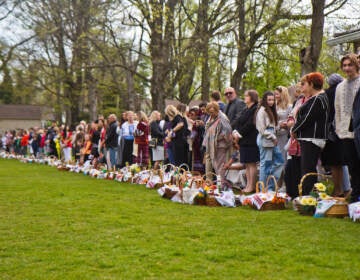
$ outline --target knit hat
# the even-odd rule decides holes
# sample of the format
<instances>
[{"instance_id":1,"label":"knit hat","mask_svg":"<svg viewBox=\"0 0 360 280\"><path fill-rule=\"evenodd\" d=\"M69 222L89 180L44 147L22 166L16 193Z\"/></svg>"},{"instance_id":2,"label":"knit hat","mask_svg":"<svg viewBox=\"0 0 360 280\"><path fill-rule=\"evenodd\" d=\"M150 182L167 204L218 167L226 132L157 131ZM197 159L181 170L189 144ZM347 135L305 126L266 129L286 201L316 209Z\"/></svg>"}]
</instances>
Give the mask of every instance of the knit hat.
<instances>
[{"instance_id":1,"label":"knit hat","mask_svg":"<svg viewBox=\"0 0 360 280\"><path fill-rule=\"evenodd\" d=\"M330 87L333 86L337 85L338 84L343 81L343 77L338 74L334 73L335 74L331 74L328 78L328 83Z\"/></svg>"}]
</instances>

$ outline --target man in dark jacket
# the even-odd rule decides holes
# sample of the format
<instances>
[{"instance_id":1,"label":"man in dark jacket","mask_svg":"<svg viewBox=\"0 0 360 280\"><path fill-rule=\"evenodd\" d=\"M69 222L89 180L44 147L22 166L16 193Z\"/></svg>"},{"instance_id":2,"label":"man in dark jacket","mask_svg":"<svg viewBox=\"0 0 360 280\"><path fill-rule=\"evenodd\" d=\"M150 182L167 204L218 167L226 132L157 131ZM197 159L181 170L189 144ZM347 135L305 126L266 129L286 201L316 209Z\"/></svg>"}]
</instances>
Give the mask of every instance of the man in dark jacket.
<instances>
[{"instance_id":1,"label":"man in dark jacket","mask_svg":"<svg viewBox=\"0 0 360 280\"><path fill-rule=\"evenodd\" d=\"M234 128L236 119L240 116L243 111L245 110L246 106L243 100L239 99L237 96L235 89L231 87L229 87L225 89L225 94L227 101L224 112L228 118L231 124L232 128Z\"/></svg>"},{"instance_id":2,"label":"man in dark jacket","mask_svg":"<svg viewBox=\"0 0 360 280\"><path fill-rule=\"evenodd\" d=\"M111 169L115 167L116 163L116 157L118 142L118 135L116 131L117 129L117 119L115 114L111 114L108 118L108 128L106 131L105 144L107 151L107 157L108 169Z\"/></svg>"}]
</instances>

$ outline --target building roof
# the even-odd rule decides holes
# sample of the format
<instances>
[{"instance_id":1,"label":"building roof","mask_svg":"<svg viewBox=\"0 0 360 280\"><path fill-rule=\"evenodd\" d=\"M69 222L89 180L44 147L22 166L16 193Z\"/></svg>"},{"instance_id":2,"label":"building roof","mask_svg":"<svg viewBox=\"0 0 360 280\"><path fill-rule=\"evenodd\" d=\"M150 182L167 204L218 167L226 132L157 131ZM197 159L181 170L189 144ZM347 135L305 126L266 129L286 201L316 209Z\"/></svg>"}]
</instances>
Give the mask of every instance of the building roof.
<instances>
[{"instance_id":1,"label":"building roof","mask_svg":"<svg viewBox=\"0 0 360 280\"><path fill-rule=\"evenodd\" d=\"M329 39L326 43L330 46L334 46L342 43L346 43L360 41L360 29L356 29L356 30L349 31L335 34L333 39Z\"/></svg>"},{"instance_id":2,"label":"building roof","mask_svg":"<svg viewBox=\"0 0 360 280\"><path fill-rule=\"evenodd\" d=\"M41 120L42 118L42 106L32 105L0 105L0 119L6 119L27 120Z\"/></svg>"}]
</instances>

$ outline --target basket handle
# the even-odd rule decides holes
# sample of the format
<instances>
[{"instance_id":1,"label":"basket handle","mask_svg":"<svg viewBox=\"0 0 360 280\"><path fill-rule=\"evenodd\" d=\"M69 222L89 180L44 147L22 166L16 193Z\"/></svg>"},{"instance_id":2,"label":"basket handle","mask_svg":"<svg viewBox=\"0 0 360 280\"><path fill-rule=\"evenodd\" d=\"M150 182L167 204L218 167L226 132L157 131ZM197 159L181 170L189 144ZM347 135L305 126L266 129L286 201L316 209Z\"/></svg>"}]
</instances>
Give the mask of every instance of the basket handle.
<instances>
[{"instance_id":1,"label":"basket handle","mask_svg":"<svg viewBox=\"0 0 360 280\"><path fill-rule=\"evenodd\" d=\"M269 183L271 179L274 181L275 189L275 196L277 196L278 192L278 186L277 181L275 177L276 176L270 175L269 175L266 181L266 189L268 190Z\"/></svg>"},{"instance_id":2,"label":"basket handle","mask_svg":"<svg viewBox=\"0 0 360 280\"><path fill-rule=\"evenodd\" d=\"M267 187L266 189L265 185L263 181L257 181L256 184L256 193L259 193L260 192L259 185L261 185L262 191L264 194L267 190Z\"/></svg>"},{"instance_id":3,"label":"basket handle","mask_svg":"<svg viewBox=\"0 0 360 280\"><path fill-rule=\"evenodd\" d=\"M163 169L164 173L168 166L172 167L171 168L171 170L175 170L178 168L176 166L170 163L166 164L162 166L162 171Z\"/></svg>"},{"instance_id":4,"label":"basket handle","mask_svg":"<svg viewBox=\"0 0 360 280\"><path fill-rule=\"evenodd\" d=\"M181 163L183 164L180 164L178 168L181 169L185 169L186 167L186 171L189 171L190 170L189 166L185 163Z\"/></svg>"},{"instance_id":5,"label":"basket handle","mask_svg":"<svg viewBox=\"0 0 360 280\"><path fill-rule=\"evenodd\" d=\"M302 186L304 182L305 179L310 176L319 176L323 177L323 178L328 180L329 178L329 176L324 174L313 172L308 173L304 174L300 181L299 185L298 186L299 196L302 196Z\"/></svg>"}]
</instances>

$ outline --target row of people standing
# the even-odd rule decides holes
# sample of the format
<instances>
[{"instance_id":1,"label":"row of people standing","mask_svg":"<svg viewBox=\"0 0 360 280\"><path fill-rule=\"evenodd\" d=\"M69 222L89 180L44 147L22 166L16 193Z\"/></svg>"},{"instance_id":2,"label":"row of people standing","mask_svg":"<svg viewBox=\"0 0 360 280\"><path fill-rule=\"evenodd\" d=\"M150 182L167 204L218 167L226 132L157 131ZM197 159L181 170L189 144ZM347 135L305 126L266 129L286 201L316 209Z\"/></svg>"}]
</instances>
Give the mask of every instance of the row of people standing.
<instances>
[{"instance_id":1,"label":"row of people standing","mask_svg":"<svg viewBox=\"0 0 360 280\"><path fill-rule=\"evenodd\" d=\"M252 110L248 108L233 121L233 127L237 130L234 136L239 140L241 162L245 163L248 182L245 191L253 191L255 179L251 175L250 169L244 158L249 154L247 147L249 140L252 144L253 150L252 155L257 155L256 146L259 150L260 171L259 180L264 181L270 173L278 179L284 172L287 191L292 197L298 196L298 186L301 176L310 172L317 172L317 166L320 158L323 165L330 166L335 184L334 195L340 195L352 191L351 201L359 200L359 153L360 148L359 131L359 108L360 97L355 98L359 88L359 62L356 56L351 54L344 57L341 62L341 66L348 78L343 83L340 75L331 75L328 82L331 87L325 91L323 90L324 78L321 73L311 73L302 77L299 89L300 95L292 107L288 100L287 89L283 87L276 88L275 93L265 92L259 105ZM309 194L317 177L309 177L303 184L303 194ZM259 133L256 138L256 144L254 135L250 136L242 130L249 127L254 134ZM349 131L350 119L355 133ZM351 180L351 189L347 173L348 167ZM249 91L244 94L245 102L249 95ZM232 93L225 91L225 96ZM256 121L254 128L253 117ZM284 171L284 162L287 166ZM251 97L254 103L255 99Z\"/></svg>"},{"instance_id":2,"label":"row of people standing","mask_svg":"<svg viewBox=\"0 0 360 280\"><path fill-rule=\"evenodd\" d=\"M301 80L301 91L304 95L299 97L289 118L288 125L291 129L291 134L289 150L290 159L287 164L286 173L290 186L294 186L287 192L292 196L298 195L297 188L301 175L311 172L316 172L316 166L320 158L323 165L330 167L334 183L334 195L346 194L351 192L351 202L360 200L360 141L359 125L360 121L360 92L359 57L354 54L348 54L341 59L340 66L346 76L346 80L337 74L330 75L328 79L329 88L325 91L323 90L324 78L320 73L311 73L304 76ZM303 193L309 193L316 179L315 177L309 177L303 184Z\"/></svg>"}]
</instances>

